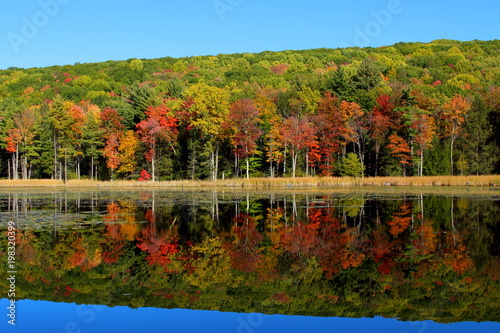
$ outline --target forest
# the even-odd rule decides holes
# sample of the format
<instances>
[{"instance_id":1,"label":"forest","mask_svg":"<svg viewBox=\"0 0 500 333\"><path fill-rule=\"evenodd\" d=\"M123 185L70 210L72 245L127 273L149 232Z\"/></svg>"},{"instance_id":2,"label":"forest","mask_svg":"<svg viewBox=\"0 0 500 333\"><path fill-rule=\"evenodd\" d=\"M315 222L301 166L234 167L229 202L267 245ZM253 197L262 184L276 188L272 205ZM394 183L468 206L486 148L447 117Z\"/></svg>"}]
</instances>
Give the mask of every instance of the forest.
<instances>
[{"instance_id":1,"label":"forest","mask_svg":"<svg viewBox=\"0 0 500 333\"><path fill-rule=\"evenodd\" d=\"M134 59L26 69L12 68L0 71L0 177L7 179L44 179L141 180L216 179L236 177L370 176L480 175L498 173L500 169L500 41L470 41L436 40L430 43L399 43L388 47L369 48L320 49L174 58Z\"/></svg>"}]
</instances>

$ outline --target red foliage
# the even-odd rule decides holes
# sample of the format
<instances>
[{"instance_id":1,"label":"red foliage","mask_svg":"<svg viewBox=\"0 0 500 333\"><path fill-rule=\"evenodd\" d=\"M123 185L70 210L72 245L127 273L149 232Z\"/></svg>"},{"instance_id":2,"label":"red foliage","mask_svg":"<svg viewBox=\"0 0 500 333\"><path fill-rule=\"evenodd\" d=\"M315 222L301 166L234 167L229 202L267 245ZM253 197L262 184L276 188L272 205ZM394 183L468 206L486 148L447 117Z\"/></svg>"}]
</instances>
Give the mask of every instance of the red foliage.
<instances>
[{"instance_id":1,"label":"red foliage","mask_svg":"<svg viewBox=\"0 0 500 333\"><path fill-rule=\"evenodd\" d=\"M144 169L142 169L140 173L140 179L139 177L138 181L148 181L150 180L152 176Z\"/></svg>"},{"instance_id":2,"label":"red foliage","mask_svg":"<svg viewBox=\"0 0 500 333\"><path fill-rule=\"evenodd\" d=\"M150 106L146 112L147 118L136 125L141 140L149 148L145 155L148 162L153 161L156 155L156 147L158 141L167 141L172 147L177 137L177 118L168 115L170 111L170 109L164 106L154 107Z\"/></svg>"},{"instance_id":3,"label":"red foliage","mask_svg":"<svg viewBox=\"0 0 500 333\"><path fill-rule=\"evenodd\" d=\"M123 135L125 127L122 123L123 119L119 114L116 109L108 108L101 111L101 116L102 126L104 133L103 137L107 140L104 149L103 155L107 160L107 165L111 170L115 170L120 164L118 147L120 146L119 140Z\"/></svg>"},{"instance_id":4,"label":"red foliage","mask_svg":"<svg viewBox=\"0 0 500 333\"><path fill-rule=\"evenodd\" d=\"M259 111L252 99L242 99L234 103L231 108L229 117L232 124L236 130L236 134L234 138L234 142L236 146L236 153L239 157L246 158L253 154L256 148L256 142L262 133L260 129L257 125L259 115Z\"/></svg>"},{"instance_id":5,"label":"red foliage","mask_svg":"<svg viewBox=\"0 0 500 333\"><path fill-rule=\"evenodd\" d=\"M270 68L271 72L272 72L275 74L284 74L290 66L290 65L285 63L283 64L278 64Z\"/></svg>"},{"instance_id":6,"label":"red foliage","mask_svg":"<svg viewBox=\"0 0 500 333\"><path fill-rule=\"evenodd\" d=\"M15 153L17 151L19 143L21 142L21 131L18 129L12 129L8 130L8 136L4 139L7 143L7 145L6 150L11 153Z\"/></svg>"},{"instance_id":7,"label":"red foliage","mask_svg":"<svg viewBox=\"0 0 500 333\"><path fill-rule=\"evenodd\" d=\"M289 303L291 300L286 293L276 293L272 295L272 300L278 303Z\"/></svg>"}]
</instances>

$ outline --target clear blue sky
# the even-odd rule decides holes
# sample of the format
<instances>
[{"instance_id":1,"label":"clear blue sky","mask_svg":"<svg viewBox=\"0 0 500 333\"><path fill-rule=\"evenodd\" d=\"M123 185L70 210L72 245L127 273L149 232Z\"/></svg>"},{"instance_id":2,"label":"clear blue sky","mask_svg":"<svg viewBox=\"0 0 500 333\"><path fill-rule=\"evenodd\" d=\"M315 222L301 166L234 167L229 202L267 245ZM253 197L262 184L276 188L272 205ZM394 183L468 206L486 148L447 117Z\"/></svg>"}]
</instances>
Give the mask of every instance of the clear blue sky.
<instances>
[{"instance_id":1,"label":"clear blue sky","mask_svg":"<svg viewBox=\"0 0 500 333\"><path fill-rule=\"evenodd\" d=\"M488 40L500 38L500 1L492 0L467 1L459 0L362 0L349 1L329 0L182 0L19 0L15 1L3 1L0 16L0 68L17 67L34 67L137 58L176 57L197 55L306 49L323 47L332 48L347 46L382 46L402 41L409 42L426 42L442 38L462 40Z\"/></svg>"},{"instance_id":2,"label":"clear blue sky","mask_svg":"<svg viewBox=\"0 0 500 333\"><path fill-rule=\"evenodd\" d=\"M291 333L318 332L373 333L377 332L396 333L449 333L475 332L482 333L499 333L500 324L491 322L479 323L468 322L449 324L439 324L431 321L417 322L404 322L393 319L375 318L365 318L361 319L310 317L276 315L244 314L226 312L185 310L179 309L174 310L147 308L132 309L125 307L115 307L111 308L104 306L82 305L24 300L17 302L17 319L15 328L7 323L6 308L8 302L4 299L0 299L0 309L4 309L0 317L0 332L30 333L34 332L53 333L71 332L75 333L146 332L171 333L208 332L233 333L265 333L284 332Z\"/></svg>"}]
</instances>

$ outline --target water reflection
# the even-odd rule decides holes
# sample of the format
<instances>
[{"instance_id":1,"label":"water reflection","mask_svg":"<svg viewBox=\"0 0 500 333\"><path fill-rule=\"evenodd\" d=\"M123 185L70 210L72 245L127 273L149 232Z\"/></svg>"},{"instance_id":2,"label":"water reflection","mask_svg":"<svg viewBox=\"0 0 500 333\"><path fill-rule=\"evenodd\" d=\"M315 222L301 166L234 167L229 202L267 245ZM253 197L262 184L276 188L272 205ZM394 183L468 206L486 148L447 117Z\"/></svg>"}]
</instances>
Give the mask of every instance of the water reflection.
<instances>
[{"instance_id":1,"label":"water reflection","mask_svg":"<svg viewBox=\"0 0 500 333\"><path fill-rule=\"evenodd\" d=\"M20 230L18 236L18 297L27 299L114 306L173 308L334 317L368 317L379 316L409 320L432 320L438 322L479 321L498 321L500 314L499 201L495 197L392 194L388 195L331 193L326 194L214 193L145 192L98 192L8 193L0 196L1 221L15 220Z\"/></svg>"}]
</instances>

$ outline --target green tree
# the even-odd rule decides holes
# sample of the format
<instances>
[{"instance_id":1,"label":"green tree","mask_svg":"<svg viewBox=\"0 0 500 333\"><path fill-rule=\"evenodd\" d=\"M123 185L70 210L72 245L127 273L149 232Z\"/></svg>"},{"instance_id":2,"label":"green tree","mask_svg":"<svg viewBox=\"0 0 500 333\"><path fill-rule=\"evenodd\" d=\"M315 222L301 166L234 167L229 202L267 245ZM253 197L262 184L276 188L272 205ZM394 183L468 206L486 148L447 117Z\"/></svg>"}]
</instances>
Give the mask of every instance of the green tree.
<instances>
[{"instance_id":1,"label":"green tree","mask_svg":"<svg viewBox=\"0 0 500 333\"><path fill-rule=\"evenodd\" d=\"M341 176L352 177L363 177L365 168L361 162L357 154L353 153L348 153L346 157L342 159L339 169L339 173Z\"/></svg>"}]
</instances>

